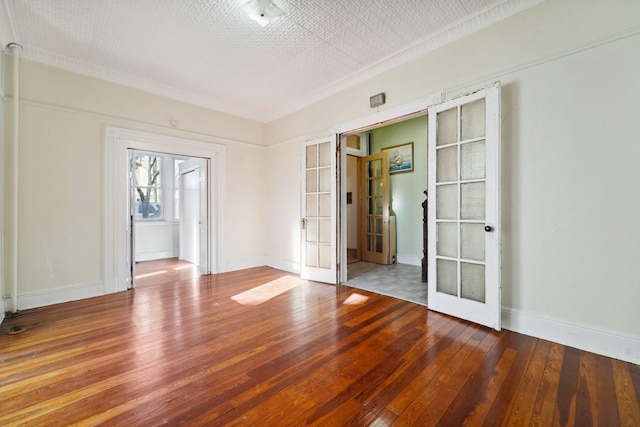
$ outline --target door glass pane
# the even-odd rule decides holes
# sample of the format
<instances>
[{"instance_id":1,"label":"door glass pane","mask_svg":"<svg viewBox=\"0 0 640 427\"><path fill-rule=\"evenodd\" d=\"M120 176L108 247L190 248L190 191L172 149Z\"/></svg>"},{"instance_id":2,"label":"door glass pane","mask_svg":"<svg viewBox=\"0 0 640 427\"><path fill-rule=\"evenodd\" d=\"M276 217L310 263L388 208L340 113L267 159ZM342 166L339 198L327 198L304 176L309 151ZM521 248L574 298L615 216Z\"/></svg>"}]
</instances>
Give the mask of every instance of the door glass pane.
<instances>
[{"instance_id":1,"label":"door glass pane","mask_svg":"<svg viewBox=\"0 0 640 427\"><path fill-rule=\"evenodd\" d=\"M331 190L331 169L329 168L322 168L324 169L319 169L319 191L322 192L330 192Z\"/></svg>"},{"instance_id":2,"label":"door glass pane","mask_svg":"<svg viewBox=\"0 0 640 427\"><path fill-rule=\"evenodd\" d=\"M307 243L306 246L306 265L309 267L317 267L318 265L318 249L317 244L311 243Z\"/></svg>"},{"instance_id":3,"label":"door glass pane","mask_svg":"<svg viewBox=\"0 0 640 427\"><path fill-rule=\"evenodd\" d=\"M458 130L457 123L457 108L451 109L437 113L437 141L436 145L440 146L454 142L458 140L457 134Z\"/></svg>"},{"instance_id":4,"label":"door glass pane","mask_svg":"<svg viewBox=\"0 0 640 427\"><path fill-rule=\"evenodd\" d=\"M485 143L484 140L471 143L461 144L461 180L481 179L485 179Z\"/></svg>"},{"instance_id":5,"label":"door glass pane","mask_svg":"<svg viewBox=\"0 0 640 427\"><path fill-rule=\"evenodd\" d=\"M460 214L462 219L472 219L483 220L485 217L485 182L478 182L476 183L471 183L461 184L461 212Z\"/></svg>"},{"instance_id":6,"label":"door glass pane","mask_svg":"<svg viewBox=\"0 0 640 427\"><path fill-rule=\"evenodd\" d=\"M466 104L461 107L461 140L483 137L485 134L485 98Z\"/></svg>"},{"instance_id":7,"label":"door glass pane","mask_svg":"<svg viewBox=\"0 0 640 427\"><path fill-rule=\"evenodd\" d=\"M458 180L458 145L437 150L436 153L437 157L436 162L436 182L449 182Z\"/></svg>"},{"instance_id":8,"label":"door glass pane","mask_svg":"<svg viewBox=\"0 0 640 427\"><path fill-rule=\"evenodd\" d=\"M311 170L307 170L306 173L306 191L307 193L316 192L318 191L317 175L317 171L318 170L315 169Z\"/></svg>"},{"instance_id":9,"label":"door glass pane","mask_svg":"<svg viewBox=\"0 0 640 427\"><path fill-rule=\"evenodd\" d=\"M319 144L319 162L318 166L321 167L326 166L330 166L331 164L331 158L330 143L326 142L327 143L323 143Z\"/></svg>"},{"instance_id":10,"label":"door glass pane","mask_svg":"<svg viewBox=\"0 0 640 427\"><path fill-rule=\"evenodd\" d=\"M319 223L319 242L324 243L331 243L331 221L332 220L329 219L325 220L320 220Z\"/></svg>"},{"instance_id":11,"label":"door glass pane","mask_svg":"<svg viewBox=\"0 0 640 427\"><path fill-rule=\"evenodd\" d=\"M436 219L457 219L458 196L457 191L457 184L451 184L449 185L441 185L436 188Z\"/></svg>"},{"instance_id":12,"label":"door glass pane","mask_svg":"<svg viewBox=\"0 0 640 427\"><path fill-rule=\"evenodd\" d=\"M376 217L375 220L375 226L376 224L375 233L381 234L382 232L382 218L380 217Z\"/></svg>"},{"instance_id":13,"label":"door glass pane","mask_svg":"<svg viewBox=\"0 0 640 427\"><path fill-rule=\"evenodd\" d=\"M374 195L378 196L382 196L384 192L383 184L383 180L378 178L379 179L375 179L374 191Z\"/></svg>"},{"instance_id":14,"label":"door glass pane","mask_svg":"<svg viewBox=\"0 0 640 427\"><path fill-rule=\"evenodd\" d=\"M306 168L313 168L317 167L317 145L310 145L306 147Z\"/></svg>"},{"instance_id":15,"label":"door glass pane","mask_svg":"<svg viewBox=\"0 0 640 427\"><path fill-rule=\"evenodd\" d=\"M309 217L317 217L318 215L318 196L314 194L310 195L306 195L306 216Z\"/></svg>"},{"instance_id":16,"label":"door glass pane","mask_svg":"<svg viewBox=\"0 0 640 427\"><path fill-rule=\"evenodd\" d=\"M375 214L380 215L382 215L383 211L383 199L380 197L378 197L374 199L375 201Z\"/></svg>"},{"instance_id":17,"label":"door glass pane","mask_svg":"<svg viewBox=\"0 0 640 427\"><path fill-rule=\"evenodd\" d=\"M464 298L485 303L485 266L482 265L461 262L461 297Z\"/></svg>"},{"instance_id":18,"label":"door glass pane","mask_svg":"<svg viewBox=\"0 0 640 427\"><path fill-rule=\"evenodd\" d=\"M330 217L331 215L331 195L329 194L320 194L319 197L319 216L322 217Z\"/></svg>"},{"instance_id":19,"label":"door glass pane","mask_svg":"<svg viewBox=\"0 0 640 427\"><path fill-rule=\"evenodd\" d=\"M383 249L383 247L382 236L375 236L375 252L380 253L382 253Z\"/></svg>"},{"instance_id":20,"label":"door glass pane","mask_svg":"<svg viewBox=\"0 0 640 427\"><path fill-rule=\"evenodd\" d=\"M437 223L437 255L441 256L456 257L458 256L458 223Z\"/></svg>"},{"instance_id":21,"label":"door glass pane","mask_svg":"<svg viewBox=\"0 0 640 427\"><path fill-rule=\"evenodd\" d=\"M484 261L485 257L485 237L484 224L467 224L463 223L461 226L461 258L471 260Z\"/></svg>"},{"instance_id":22,"label":"door glass pane","mask_svg":"<svg viewBox=\"0 0 640 427\"><path fill-rule=\"evenodd\" d=\"M314 219L308 219L306 223L306 241L309 242L317 242L318 240L318 221Z\"/></svg>"},{"instance_id":23,"label":"door glass pane","mask_svg":"<svg viewBox=\"0 0 640 427\"><path fill-rule=\"evenodd\" d=\"M378 159L377 159L373 161L374 165L374 176L376 177L380 177L382 174L382 160Z\"/></svg>"},{"instance_id":24,"label":"door glass pane","mask_svg":"<svg viewBox=\"0 0 640 427\"><path fill-rule=\"evenodd\" d=\"M437 287L436 285L437 292L445 293L451 295L457 296L457 262L453 261L439 259L436 261L437 275Z\"/></svg>"},{"instance_id":25,"label":"door glass pane","mask_svg":"<svg viewBox=\"0 0 640 427\"><path fill-rule=\"evenodd\" d=\"M331 268L331 246L327 245L319 245L318 250L319 248L319 267L328 269Z\"/></svg>"}]
</instances>

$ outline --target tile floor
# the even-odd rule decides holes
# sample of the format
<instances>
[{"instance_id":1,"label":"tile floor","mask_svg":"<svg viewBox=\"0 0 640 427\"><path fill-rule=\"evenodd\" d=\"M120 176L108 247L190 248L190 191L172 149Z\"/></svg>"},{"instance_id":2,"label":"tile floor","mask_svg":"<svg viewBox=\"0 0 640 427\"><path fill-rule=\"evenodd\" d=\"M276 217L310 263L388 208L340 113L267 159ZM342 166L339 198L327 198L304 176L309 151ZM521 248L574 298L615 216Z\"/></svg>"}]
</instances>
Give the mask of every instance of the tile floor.
<instances>
[{"instance_id":1,"label":"tile floor","mask_svg":"<svg viewBox=\"0 0 640 427\"><path fill-rule=\"evenodd\" d=\"M426 306L427 304L427 284L421 281L421 267L403 264L382 265L360 261L347 264L347 274L348 280L344 284L348 286L402 299Z\"/></svg>"}]
</instances>

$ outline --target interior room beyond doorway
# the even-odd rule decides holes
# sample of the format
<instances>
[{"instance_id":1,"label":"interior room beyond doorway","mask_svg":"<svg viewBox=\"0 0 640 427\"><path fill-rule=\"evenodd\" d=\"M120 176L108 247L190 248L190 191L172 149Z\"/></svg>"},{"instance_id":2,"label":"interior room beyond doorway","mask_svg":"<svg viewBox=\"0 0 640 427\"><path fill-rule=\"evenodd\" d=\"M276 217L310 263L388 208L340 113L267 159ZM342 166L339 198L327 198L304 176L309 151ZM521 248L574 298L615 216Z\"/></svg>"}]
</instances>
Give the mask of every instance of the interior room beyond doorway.
<instances>
[{"instance_id":1,"label":"interior room beyond doorway","mask_svg":"<svg viewBox=\"0 0 640 427\"><path fill-rule=\"evenodd\" d=\"M146 264L164 260L178 261L182 258L181 247L185 245L185 237L180 227L181 213L192 211L199 209L199 201L186 197L181 188L180 164L196 158L153 152L137 151L132 151L133 186L132 195L134 206L134 245L136 268L136 286L139 278L149 274ZM185 209L185 203L194 203L198 204L192 209ZM191 258L189 265L198 266Z\"/></svg>"},{"instance_id":2,"label":"interior room beyond doorway","mask_svg":"<svg viewBox=\"0 0 640 427\"><path fill-rule=\"evenodd\" d=\"M421 265L423 254L423 210L422 205L427 182L427 117L425 115L355 134L361 144L360 153L353 155L353 147L348 152L346 165L347 181L346 195L347 203L347 285L369 290L426 305L427 284L421 281ZM363 245L367 244L363 239L363 231L366 227L363 211L367 209L362 195L364 191L361 176L361 162L365 155L377 154L384 151L394 153L394 147L400 147L402 154L411 153L409 158L403 159L411 165L403 169L390 170L388 183L389 189L389 214L395 218L395 230L390 231L390 239L396 238L391 246L395 247L393 261L386 265L371 263L362 261Z\"/></svg>"}]
</instances>

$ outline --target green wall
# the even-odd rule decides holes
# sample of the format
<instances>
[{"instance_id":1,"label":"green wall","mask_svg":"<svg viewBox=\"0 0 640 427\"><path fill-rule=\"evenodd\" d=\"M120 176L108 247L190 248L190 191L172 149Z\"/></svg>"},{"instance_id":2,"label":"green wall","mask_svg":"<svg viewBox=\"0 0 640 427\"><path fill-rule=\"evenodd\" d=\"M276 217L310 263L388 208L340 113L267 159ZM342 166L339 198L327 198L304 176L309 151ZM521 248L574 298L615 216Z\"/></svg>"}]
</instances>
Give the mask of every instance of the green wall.
<instances>
[{"instance_id":1,"label":"green wall","mask_svg":"<svg viewBox=\"0 0 640 427\"><path fill-rule=\"evenodd\" d=\"M390 174L391 210L396 215L397 223L397 250L399 262L406 263L417 263L422 257L422 203L425 198L424 193L427 183L427 116L423 116L370 131L370 148L371 154L379 153L381 149L410 142L414 142L414 171Z\"/></svg>"}]
</instances>

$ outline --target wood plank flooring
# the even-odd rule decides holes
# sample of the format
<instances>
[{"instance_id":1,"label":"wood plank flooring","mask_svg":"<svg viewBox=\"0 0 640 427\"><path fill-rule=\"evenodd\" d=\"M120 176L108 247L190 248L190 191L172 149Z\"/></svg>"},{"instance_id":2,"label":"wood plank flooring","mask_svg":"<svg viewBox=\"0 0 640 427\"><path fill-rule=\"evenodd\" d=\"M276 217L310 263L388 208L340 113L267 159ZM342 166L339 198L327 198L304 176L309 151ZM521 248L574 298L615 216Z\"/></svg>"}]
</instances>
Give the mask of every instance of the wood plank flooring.
<instances>
[{"instance_id":1,"label":"wood plank flooring","mask_svg":"<svg viewBox=\"0 0 640 427\"><path fill-rule=\"evenodd\" d=\"M166 261L140 267L137 290L91 299L28 310L4 320L0 337L0 425L42 426L97 425L130 426L185 425L192 426L217 425L286 426L311 425L340 426L488 425L537 426L640 426L640 367L635 365L507 331L497 332L432 312L419 305L344 286L333 286L300 280L297 276L266 267L198 278L191 267ZM18 325L27 329L11 336L7 332Z\"/></svg>"}]
</instances>

